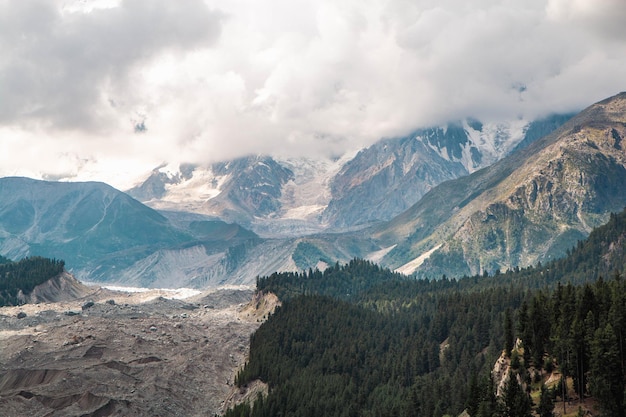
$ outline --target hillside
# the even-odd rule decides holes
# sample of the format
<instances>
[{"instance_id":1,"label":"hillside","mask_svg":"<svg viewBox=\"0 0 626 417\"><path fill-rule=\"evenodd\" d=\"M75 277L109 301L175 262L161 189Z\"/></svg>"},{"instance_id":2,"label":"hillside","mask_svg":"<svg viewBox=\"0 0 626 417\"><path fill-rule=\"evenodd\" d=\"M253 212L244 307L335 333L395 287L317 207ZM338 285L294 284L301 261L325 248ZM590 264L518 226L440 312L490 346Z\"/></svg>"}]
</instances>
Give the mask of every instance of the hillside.
<instances>
[{"instance_id":1,"label":"hillside","mask_svg":"<svg viewBox=\"0 0 626 417\"><path fill-rule=\"evenodd\" d=\"M40 181L24 178L0 178L0 253L15 260L34 255L66 260L69 270L81 280L90 281L123 282L127 285L172 287L187 286L204 286L215 281L223 282L236 267L237 255L245 245L253 246L258 244L258 237L253 233L237 225L196 215L163 215L127 195L103 183L67 183ZM254 275L245 278L252 281Z\"/></svg>"},{"instance_id":2,"label":"hillside","mask_svg":"<svg viewBox=\"0 0 626 417\"><path fill-rule=\"evenodd\" d=\"M398 269L426 253L431 255L419 268L419 275L435 277L445 274L459 276L526 266L563 256L566 250L588 235L591 230L607 221L610 213L620 211L626 204L626 154L622 145L622 138L626 137L626 92L591 106L564 124L561 128L491 166L460 179L441 184L426 195L414 206L386 224L371 231L382 247L393 247L381 261L385 265Z\"/></svg>"},{"instance_id":3,"label":"hillside","mask_svg":"<svg viewBox=\"0 0 626 417\"><path fill-rule=\"evenodd\" d=\"M566 258L537 267L513 270L492 277L485 274L459 280L412 280L365 261L355 260L343 266L336 265L322 272L272 274L257 281L257 291L278 293L284 305L252 336L249 362L236 378L241 388L258 379L269 384L269 394L251 405L244 403L230 410L226 416L298 415L431 416L458 415L466 408L472 417L530 415L531 409L554 409L554 399L571 410L570 399L581 399L580 405L591 415L623 415L624 382L626 375L620 365L626 359L619 343L626 331L626 287L618 271L625 265L626 211L611 217L610 222L593 232L588 239L573 248ZM495 382L488 376L497 360L507 360L514 372L503 385L497 398ZM558 383L562 374L567 377L566 397ZM517 376L533 393L533 400L518 382ZM614 278L609 281L598 277L598 272ZM521 338L521 345L514 349L513 340ZM583 396L593 399L582 403Z\"/></svg>"},{"instance_id":4,"label":"hillside","mask_svg":"<svg viewBox=\"0 0 626 417\"><path fill-rule=\"evenodd\" d=\"M66 279L63 261L38 257L25 258L17 262L13 262L5 258L0 259L0 306L21 304L44 292L42 288L44 285L49 284L51 280L58 283Z\"/></svg>"}]
</instances>

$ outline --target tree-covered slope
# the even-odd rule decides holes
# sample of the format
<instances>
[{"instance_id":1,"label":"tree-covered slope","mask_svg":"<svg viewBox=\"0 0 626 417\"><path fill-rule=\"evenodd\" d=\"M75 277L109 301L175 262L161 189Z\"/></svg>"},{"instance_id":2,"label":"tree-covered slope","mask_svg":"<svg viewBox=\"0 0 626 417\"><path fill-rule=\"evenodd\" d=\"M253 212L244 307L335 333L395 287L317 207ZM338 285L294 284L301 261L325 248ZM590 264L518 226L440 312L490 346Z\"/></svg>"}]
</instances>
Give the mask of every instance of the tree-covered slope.
<instances>
[{"instance_id":1,"label":"tree-covered slope","mask_svg":"<svg viewBox=\"0 0 626 417\"><path fill-rule=\"evenodd\" d=\"M0 256L0 306L11 305L16 305L20 303L18 296L20 293L27 295L31 293L34 288L52 278L56 277L64 271L64 261L39 257L35 257L25 258L17 262L13 262Z\"/></svg>"},{"instance_id":2,"label":"tree-covered slope","mask_svg":"<svg viewBox=\"0 0 626 417\"><path fill-rule=\"evenodd\" d=\"M625 350L622 343L626 330L626 286L617 273L626 263L622 242L626 236L626 212L611 216L609 223L591 233L590 237L570 250L567 258L534 267L460 279L412 280L366 261L356 260L342 266L336 265L323 272L276 274L258 279L258 291L273 291L285 302L252 337L249 362L236 378L241 387L258 378L269 384L269 394L252 406L244 404L228 412L228 416L314 416L423 416L457 415L469 406L473 416L508 415L513 403L531 406L525 390L508 383L505 395L496 400L494 383L486 376L505 347L507 355L511 355L512 339L521 338L523 349L514 373L538 391L548 375L556 369L570 379L568 397L581 393L594 396L597 403L609 415L623 406ZM599 275L618 278L608 282ZM608 368L617 370L613 373L599 372Z\"/></svg>"}]
</instances>

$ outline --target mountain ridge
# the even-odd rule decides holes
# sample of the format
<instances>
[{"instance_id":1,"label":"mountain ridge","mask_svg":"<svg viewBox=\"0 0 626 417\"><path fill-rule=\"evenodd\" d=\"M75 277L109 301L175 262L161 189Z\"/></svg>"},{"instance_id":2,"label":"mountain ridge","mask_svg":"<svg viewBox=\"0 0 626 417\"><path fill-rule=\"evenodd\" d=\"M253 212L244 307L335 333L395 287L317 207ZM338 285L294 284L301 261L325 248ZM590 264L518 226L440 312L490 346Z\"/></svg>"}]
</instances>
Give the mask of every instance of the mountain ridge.
<instances>
[{"instance_id":1,"label":"mountain ridge","mask_svg":"<svg viewBox=\"0 0 626 417\"><path fill-rule=\"evenodd\" d=\"M562 254L579 239L587 235L591 229L606 220L610 212L619 211L626 203L626 197L621 186L626 182L626 161L619 142L625 134L626 94L621 93L593 105L565 123L560 129L489 167L463 178L442 184L410 209L390 222L374 231L374 236L384 243L394 239L403 240L382 260L389 265L400 267L403 259L408 261L440 244L444 246L423 263L427 268L437 262L444 263L447 269L461 275L471 275L485 270L506 269L513 266L517 258L519 267ZM489 240L497 243L491 260L487 255L476 252L480 246L486 247ZM538 253L523 253L527 246L544 244L545 257L541 258ZM479 264L463 265L469 257L475 257ZM445 273L441 267L433 267L431 274ZM542 240L541 235L547 233L555 241ZM439 258L444 252L453 253L447 260ZM503 226L495 221L499 216L509 225ZM482 229L476 225L490 222L494 223ZM514 233L537 234L521 238ZM481 242L472 249L470 241ZM504 262L496 257L508 256ZM515 242L506 242L507 237Z\"/></svg>"},{"instance_id":2,"label":"mountain ridge","mask_svg":"<svg viewBox=\"0 0 626 417\"><path fill-rule=\"evenodd\" d=\"M266 237L288 236L292 237L329 230L361 228L369 224L390 219L415 203L430 189L443 181L463 176L496 161L516 148L537 138L539 133L552 130L569 117L556 115L533 121L517 120L502 122L484 123L470 119L452 123L439 127L420 129L405 137L384 139L354 154L349 153L338 159L301 157L297 158L284 158L272 155L243 157L234 160L202 165L159 166L144 181L126 192L151 207L161 210L187 210L213 216L229 222L237 222ZM265 173L260 173L259 166L263 166Z\"/></svg>"},{"instance_id":3,"label":"mountain ridge","mask_svg":"<svg viewBox=\"0 0 626 417\"><path fill-rule=\"evenodd\" d=\"M52 182L15 177L0 178L0 253L14 260L35 255L65 260L70 271L83 280L94 281L124 282L128 285L145 286L160 284L169 287L189 284L200 277L216 273L223 263L233 262L228 252L245 242L254 242L258 239L256 235L238 226L198 216L170 219L120 191L103 183L94 182L76 183ZM187 266L182 264L182 260L191 261ZM228 267L221 274L228 276Z\"/></svg>"}]
</instances>

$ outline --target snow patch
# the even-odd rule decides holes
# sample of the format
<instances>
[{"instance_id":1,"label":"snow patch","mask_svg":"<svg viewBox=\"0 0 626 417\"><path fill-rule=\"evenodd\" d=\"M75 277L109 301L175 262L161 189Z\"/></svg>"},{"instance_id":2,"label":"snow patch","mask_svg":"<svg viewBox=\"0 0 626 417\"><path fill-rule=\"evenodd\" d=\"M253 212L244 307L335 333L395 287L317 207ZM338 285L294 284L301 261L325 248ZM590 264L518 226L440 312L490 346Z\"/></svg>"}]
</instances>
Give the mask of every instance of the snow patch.
<instances>
[{"instance_id":1,"label":"snow patch","mask_svg":"<svg viewBox=\"0 0 626 417\"><path fill-rule=\"evenodd\" d=\"M450 157L448 150L445 146L440 148L429 141L429 137L436 136L437 134L432 132L428 132L428 134L424 135L419 135L415 137L416 140L420 140L434 152L438 155L443 159L448 161L453 162L453 158ZM447 126L446 128L438 128L443 132L444 136L447 130Z\"/></svg>"},{"instance_id":2,"label":"snow patch","mask_svg":"<svg viewBox=\"0 0 626 417\"><path fill-rule=\"evenodd\" d=\"M422 265L425 260L429 258L432 254L442 246L441 243L432 249L422 254L413 260L398 268L393 272L396 272L407 275L412 274L418 268Z\"/></svg>"},{"instance_id":3,"label":"snow patch","mask_svg":"<svg viewBox=\"0 0 626 417\"><path fill-rule=\"evenodd\" d=\"M281 216L282 219L299 220L305 220L321 214L327 206L325 205L311 205L309 206L305 206L295 207L288 210Z\"/></svg>"},{"instance_id":4,"label":"snow patch","mask_svg":"<svg viewBox=\"0 0 626 417\"><path fill-rule=\"evenodd\" d=\"M476 169L490 165L501 159L512 151L523 139L529 124L528 120L521 119L496 123L484 123L480 131L474 129L469 125L467 121L463 121L463 128L469 137L471 142L476 146L483 156L481 164Z\"/></svg>"},{"instance_id":5,"label":"snow patch","mask_svg":"<svg viewBox=\"0 0 626 417\"><path fill-rule=\"evenodd\" d=\"M167 193L163 199L165 201L178 203L187 202L203 202L216 197L222 192L223 185L230 179L230 175L220 176L215 176L211 170L203 169L196 169L190 178L175 184L170 184L166 185Z\"/></svg>"},{"instance_id":6,"label":"snow patch","mask_svg":"<svg viewBox=\"0 0 626 417\"><path fill-rule=\"evenodd\" d=\"M398 245L396 244L393 245L383 249L373 252L366 256L366 260L368 260L375 263L380 263L381 260L392 250Z\"/></svg>"},{"instance_id":7,"label":"snow patch","mask_svg":"<svg viewBox=\"0 0 626 417\"><path fill-rule=\"evenodd\" d=\"M286 183L283 187L280 201L282 208L281 218L286 219L311 220L319 215L327 206L331 199L330 182L348 160L352 158L353 154L348 154L337 160L332 160L328 158L274 158L279 164L291 170L294 174L294 179Z\"/></svg>"},{"instance_id":8,"label":"snow patch","mask_svg":"<svg viewBox=\"0 0 626 417\"><path fill-rule=\"evenodd\" d=\"M101 287L107 289L114 291L130 293L154 292L154 298L161 297L171 299L185 299L197 295L201 293L201 291L189 288L169 289L157 289L136 287L116 286L111 286L107 285Z\"/></svg>"}]
</instances>

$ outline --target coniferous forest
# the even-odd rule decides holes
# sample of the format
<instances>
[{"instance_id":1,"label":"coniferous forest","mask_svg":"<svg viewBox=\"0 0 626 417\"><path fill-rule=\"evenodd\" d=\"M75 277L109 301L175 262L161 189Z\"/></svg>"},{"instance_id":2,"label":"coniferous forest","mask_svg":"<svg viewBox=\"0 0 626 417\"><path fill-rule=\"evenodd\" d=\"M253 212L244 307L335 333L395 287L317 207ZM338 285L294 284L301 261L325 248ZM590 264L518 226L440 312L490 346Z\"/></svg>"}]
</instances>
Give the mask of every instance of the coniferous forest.
<instances>
[{"instance_id":1,"label":"coniferous forest","mask_svg":"<svg viewBox=\"0 0 626 417\"><path fill-rule=\"evenodd\" d=\"M465 409L471 416L551 416L561 400L572 402L594 397L598 415L623 417L626 361L626 283L620 274L626 262L623 242L626 235L626 212L612 216L607 224L591 233L588 239L572 248L567 257L545 265L458 279L417 280L397 274L364 260L355 260L345 265L335 265L324 271L274 274L257 280L257 291L276 293L283 303L252 336L249 361L237 376L236 383L242 387L258 378L270 386L267 396L258 396L254 404L242 404L227 412L226 416L457 416ZM491 374L494 363L504 353L510 363L509 375L498 391ZM548 375L560 375L559 379L546 384Z\"/></svg>"},{"instance_id":2,"label":"coniferous forest","mask_svg":"<svg viewBox=\"0 0 626 417\"><path fill-rule=\"evenodd\" d=\"M13 262L6 258L0 256L0 306L13 305L19 305L18 293L21 291L24 294L30 294L35 287L58 275L64 271L64 261L39 257L33 257L25 258L17 262Z\"/></svg>"}]
</instances>

